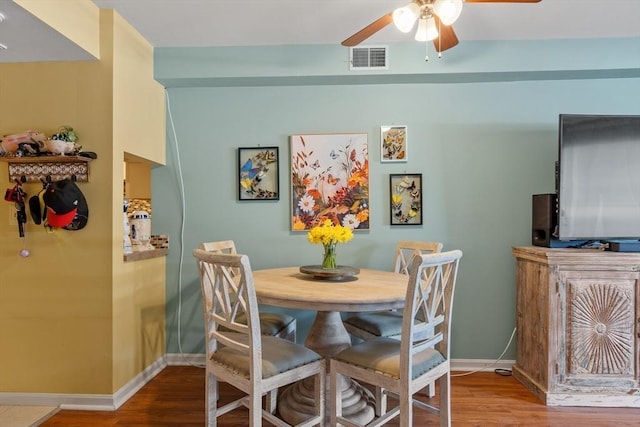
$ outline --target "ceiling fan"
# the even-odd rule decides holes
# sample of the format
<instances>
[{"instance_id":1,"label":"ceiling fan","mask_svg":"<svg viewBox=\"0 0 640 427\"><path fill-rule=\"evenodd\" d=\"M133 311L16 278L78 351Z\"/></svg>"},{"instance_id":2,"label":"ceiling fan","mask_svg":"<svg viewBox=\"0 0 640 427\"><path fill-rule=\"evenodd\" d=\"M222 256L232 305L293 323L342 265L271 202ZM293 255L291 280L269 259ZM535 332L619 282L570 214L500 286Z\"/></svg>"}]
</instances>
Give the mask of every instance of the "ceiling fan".
<instances>
[{"instance_id":1,"label":"ceiling fan","mask_svg":"<svg viewBox=\"0 0 640 427\"><path fill-rule=\"evenodd\" d=\"M463 0L411 0L409 4L386 14L346 39L341 44L348 47L356 46L393 22L400 31L407 33L413 28L416 21L419 21L415 37L416 41L432 41L437 52L441 52L456 46L459 42L452 26L461 13ZM536 3L542 0L464 0L467 3Z\"/></svg>"}]
</instances>

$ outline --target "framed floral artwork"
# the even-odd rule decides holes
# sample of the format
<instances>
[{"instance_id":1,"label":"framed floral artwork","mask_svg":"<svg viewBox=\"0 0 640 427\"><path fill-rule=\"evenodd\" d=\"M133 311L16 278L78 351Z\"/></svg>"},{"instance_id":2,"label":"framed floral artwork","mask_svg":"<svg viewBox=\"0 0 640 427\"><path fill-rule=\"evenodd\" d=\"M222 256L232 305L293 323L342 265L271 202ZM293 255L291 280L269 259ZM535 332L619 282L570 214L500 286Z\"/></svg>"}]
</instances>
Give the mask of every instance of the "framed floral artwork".
<instances>
[{"instance_id":1,"label":"framed floral artwork","mask_svg":"<svg viewBox=\"0 0 640 427\"><path fill-rule=\"evenodd\" d=\"M292 199L291 226L293 231L308 230L329 218L334 224L340 224L356 230L369 230L369 180L368 137L367 133L347 133L345 134L299 134L290 136L291 154L291 171Z\"/></svg>"},{"instance_id":2,"label":"framed floral artwork","mask_svg":"<svg viewBox=\"0 0 640 427\"><path fill-rule=\"evenodd\" d=\"M381 126L380 130L381 152L381 162L407 162L407 126Z\"/></svg>"},{"instance_id":3,"label":"framed floral artwork","mask_svg":"<svg viewBox=\"0 0 640 427\"><path fill-rule=\"evenodd\" d=\"M238 200L279 200L279 152L278 147L242 147L238 149L238 168L239 172L238 191Z\"/></svg>"},{"instance_id":4,"label":"framed floral artwork","mask_svg":"<svg viewBox=\"0 0 640 427\"><path fill-rule=\"evenodd\" d=\"M390 174L390 211L391 225L418 225L422 224L422 174Z\"/></svg>"}]
</instances>

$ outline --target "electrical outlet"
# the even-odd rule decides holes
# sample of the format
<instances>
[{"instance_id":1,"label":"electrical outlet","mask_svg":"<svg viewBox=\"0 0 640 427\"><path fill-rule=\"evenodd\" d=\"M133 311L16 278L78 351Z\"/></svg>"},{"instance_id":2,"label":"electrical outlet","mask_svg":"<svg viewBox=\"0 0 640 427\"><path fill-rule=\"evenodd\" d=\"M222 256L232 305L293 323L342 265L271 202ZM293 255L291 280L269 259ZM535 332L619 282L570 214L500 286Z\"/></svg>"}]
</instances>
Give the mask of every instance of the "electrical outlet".
<instances>
[{"instance_id":1,"label":"electrical outlet","mask_svg":"<svg viewBox=\"0 0 640 427\"><path fill-rule=\"evenodd\" d=\"M15 209L10 209L9 224L10 225L16 226L18 224L17 219L17 210Z\"/></svg>"}]
</instances>

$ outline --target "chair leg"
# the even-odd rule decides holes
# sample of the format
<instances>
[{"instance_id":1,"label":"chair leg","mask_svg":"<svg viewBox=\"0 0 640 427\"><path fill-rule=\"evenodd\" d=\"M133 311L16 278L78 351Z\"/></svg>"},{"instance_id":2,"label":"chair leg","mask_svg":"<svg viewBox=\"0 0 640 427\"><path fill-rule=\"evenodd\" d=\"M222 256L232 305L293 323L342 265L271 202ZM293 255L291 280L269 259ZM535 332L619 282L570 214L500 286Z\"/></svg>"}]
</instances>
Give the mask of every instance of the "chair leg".
<instances>
[{"instance_id":1,"label":"chair leg","mask_svg":"<svg viewBox=\"0 0 640 427\"><path fill-rule=\"evenodd\" d=\"M277 397L278 389L274 389L267 393L265 399L265 410L271 413L271 414L275 414L276 410L277 402Z\"/></svg>"},{"instance_id":2,"label":"chair leg","mask_svg":"<svg viewBox=\"0 0 640 427\"><path fill-rule=\"evenodd\" d=\"M450 394L450 372L448 372L443 376L437 380L440 388L440 427L451 427L451 417Z\"/></svg>"},{"instance_id":3,"label":"chair leg","mask_svg":"<svg viewBox=\"0 0 640 427\"><path fill-rule=\"evenodd\" d=\"M406 391L400 393L399 398L400 411L399 412L399 427L413 427L413 396Z\"/></svg>"},{"instance_id":4,"label":"chair leg","mask_svg":"<svg viewBox=\"0 0 640 427\"><path fill-rule=\"evenodd\" d=\"M218 391L218 387L217 380L215 376L208 372L206 374L206 394L205 398L206 402L206 418L205 422L207 427L217 427L217 411Z\"/></svg>"},{"instance_id":5,"label":"chair leg","mask_svg":"<svg viewBox=\"0 0 640 427\"><path fill-rule=\"evenodd\" d=\"M326 389L326 377L321 372L315 376L314 387L314 397L316 402L317 414L315 414L319 416L319 421L318 425L321 427L325 427L325 409L326 401L325 403ZM326 372L326 368L323 366L322 368L323 372Z\"/></svg>"},{"instance_id":6,"label":"chair leg","mask_svg":"<svg viewBox=\"0 0 640 427\"><path fill-rule=\"evenodd\" d=\"M375 389L375 415L378 417L385 414L387 410L387 396L382 387L376 386Z\"/></svg>"},{"instance_id":7,"label":"chair leg","mask_svg":"<svg viewBox=\"0 0 640 427\"><path fill-rule=\"evenodd\" d=\"M341 394L339 391L341 388L340 379L334 367L334 361L331 361L330 374L330 404L331 408L330 423L331 427L339 425L337 423L338 418L342 416L342 403Z\"/></svg>"},{"instance_id":8,"label":"chair leg","mask_svg":"<svg viewBox=\"0 0 640 427\"><path fill-rule=\"evenodd\" d=\"M426 389L426 393L425 393L428 398L432 398L435 397L435 382L433 382L429 384Z\"/></svg>"},{"instance_id":9,"label":"chair leg","mask_svg":"<svg viewBox=\"0 0 640 427\"><path fill-rule=\"evenodd\" d=\"M262 427L262 398L261 394L255 389L251 391L249 398L249 427Z\"/></svg>"}]
</instances>

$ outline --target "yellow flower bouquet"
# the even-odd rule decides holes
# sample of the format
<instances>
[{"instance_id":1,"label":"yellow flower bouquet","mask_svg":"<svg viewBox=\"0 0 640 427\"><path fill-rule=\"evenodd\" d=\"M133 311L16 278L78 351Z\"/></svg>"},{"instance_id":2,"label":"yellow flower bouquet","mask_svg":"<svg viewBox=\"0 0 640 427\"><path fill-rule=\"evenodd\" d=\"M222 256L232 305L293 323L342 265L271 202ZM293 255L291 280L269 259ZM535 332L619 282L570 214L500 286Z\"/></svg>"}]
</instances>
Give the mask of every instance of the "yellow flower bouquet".
<instances>
[{"instance_id":1,"label":"yellow flower bouquet","mask_svg":"<svg viewBox=\"0 0 640 427\"><path fill-rule=\"evenodd\" d=\"M353 231L351 228L343 226L339 224L334 224L330 219L326 219L321 224L310 229L307 235L307 237L310 243L315 244L321 243L324 247L324 255L322 267L326 269L333 269L337 268L336 255L336 247L337 243L342 243L347 242L353 238Z\"/></svg>"}]
</instances>

